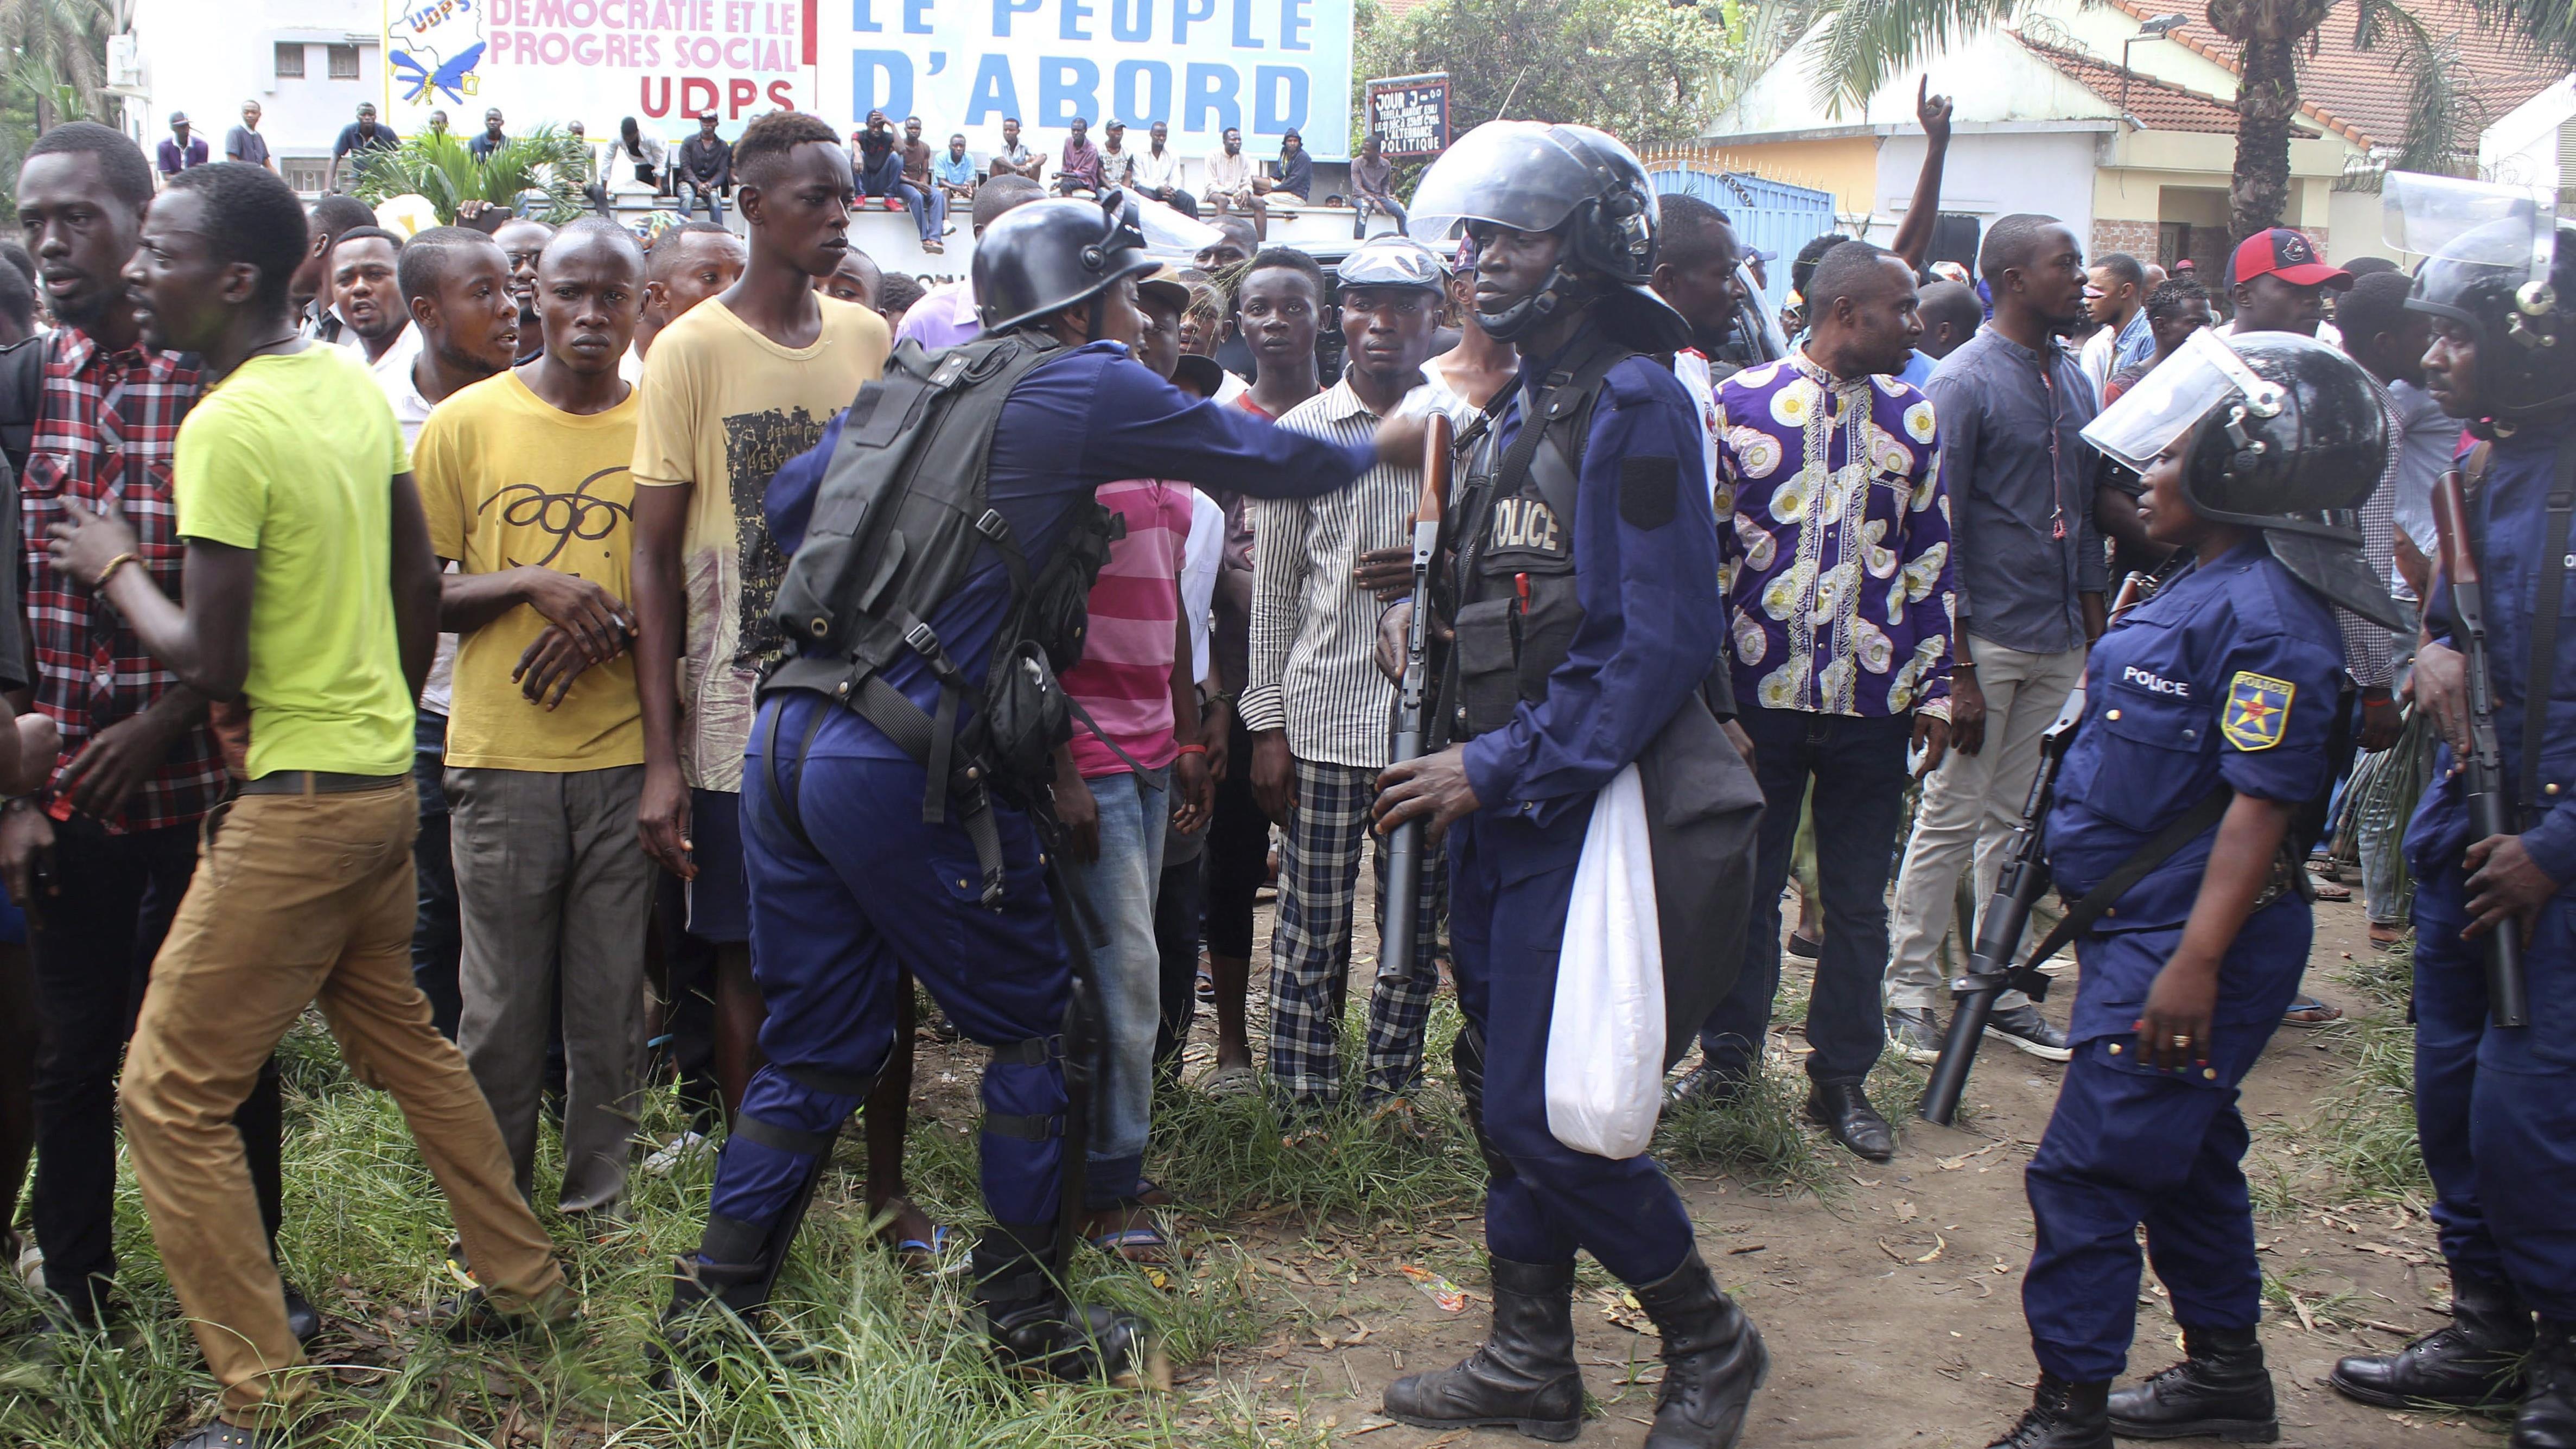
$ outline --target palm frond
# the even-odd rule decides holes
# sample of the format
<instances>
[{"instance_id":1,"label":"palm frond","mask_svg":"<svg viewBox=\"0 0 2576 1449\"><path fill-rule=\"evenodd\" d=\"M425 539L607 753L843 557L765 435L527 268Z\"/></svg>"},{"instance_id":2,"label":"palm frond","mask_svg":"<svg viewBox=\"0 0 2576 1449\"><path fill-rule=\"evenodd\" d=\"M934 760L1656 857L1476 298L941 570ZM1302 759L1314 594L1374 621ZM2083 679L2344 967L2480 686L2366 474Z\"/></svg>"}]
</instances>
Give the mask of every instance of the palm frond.
<instances>
[{"instance_id":1,"label":"palm frond","mask_svg":"<svg viewBox=\"0 0 2576 1449\"><path fill-rule=\"evenodd\" d=\"M2021 8L2021 0L1830 0L1818 9L1826 23L1809 68L1815 97L1833 116L1862 106L1892 76L1907 70L1985 27L2010 24Z\"/></svg>"},{"instance_id":2,"label":"palm frond","mask_svg":"<svg viewBox=\"0 0 2576 1449\"><path fill-rule=\"evenodd\" d=\"M477 201L514 209L522 196L533 191L545 197L539 218L558 225L583 211L590 153L585 142L548 126L511 139L480 160L452 133L419 132L396 148L365 153L352 194L373 205L399 195L420 194L444 222L453 224L462 202Z\"/></svg>"},{"instance_id":3,"label":"palm frond","mask_svg":"<svg viewBox=\"0 0 2576 1449\"><path fill-rule=\"evenodd\" d=\"M2455 36L2435 32L2394 0L2358 0L2355 18L2356 49L2386 52L2394 59L2393 76L2405 85L2408 99L2405 131L2391 164L2405 170L2445 173L2455 170L2464 152L2473 161L2478 137L2492 118L2467 85Z\"/></svg>"},{"instance_id":4,"label":"palm frond","mask_svg":"<svg viewBox=\"0 0 2576 1449\"><path fill-rule=\"evenodd\" d=\"M2516 45L2534 57L2555 64L2576 67L2576 6L2565 0L2471 0L2476 14L2485 25L2512 37Z\"/></svg>"}]
</instances>

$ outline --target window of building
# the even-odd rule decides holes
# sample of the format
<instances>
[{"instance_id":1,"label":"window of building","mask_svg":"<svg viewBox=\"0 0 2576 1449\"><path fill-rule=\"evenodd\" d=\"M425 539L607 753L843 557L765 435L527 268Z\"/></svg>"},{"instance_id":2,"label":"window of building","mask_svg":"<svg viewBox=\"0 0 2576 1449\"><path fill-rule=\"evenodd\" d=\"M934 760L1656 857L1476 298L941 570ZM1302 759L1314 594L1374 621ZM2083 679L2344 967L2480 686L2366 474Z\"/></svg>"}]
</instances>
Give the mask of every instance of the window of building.
<instances>
[{"instance_id":1,"label":"window of building","mask_svg":"<svg viewBox=\"0 0 2576 1449\"><path fill-rule=\"evenodd\" d=\"M305 46L300 43L280 42L275 45L275 75L281 79L303 79L306 73Z\"/></svg>"},{"instance_id":2,"label":"window of building","mask_svg":"<svg viewBox=\"0 0 2576 1449\"><path fill-rule=\"evenodd\" d=\"M301 193L319 193L328 189L330 163L327 157L307 158L280 158L279 163L283 177L291 188Z\"/></svg>"},{"instance_id":3,"label":"window of building","mask_svg":"<svg viewBox=\"0 0 2576 1449\"><path fill-rule=\"evenodd\" d=\"M333 80L355 80L360 78L359 49L356 45L336 45L327 45L328 59L328 77Z\"/></svg>"}]
</instances>

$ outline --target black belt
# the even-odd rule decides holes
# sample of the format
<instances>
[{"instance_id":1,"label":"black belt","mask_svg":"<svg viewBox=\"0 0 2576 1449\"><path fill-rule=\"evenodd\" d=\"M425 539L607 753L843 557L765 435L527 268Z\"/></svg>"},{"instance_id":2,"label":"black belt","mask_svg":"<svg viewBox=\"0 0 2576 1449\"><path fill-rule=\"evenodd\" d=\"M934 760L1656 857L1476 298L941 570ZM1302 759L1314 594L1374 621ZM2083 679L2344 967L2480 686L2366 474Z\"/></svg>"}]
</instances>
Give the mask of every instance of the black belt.
<instances>
[{"instance_id":1,"label":"black belt","mask_svg":"<svg viewBox=\"0 0 2576 1449\"><path fill-rule=\"evenodd\" d=\"M322 771L278 771L244 783L239 790L243 794L310 795L352 793L412 784L410 774L364 775Z\"/></svg>"}]
</instances>

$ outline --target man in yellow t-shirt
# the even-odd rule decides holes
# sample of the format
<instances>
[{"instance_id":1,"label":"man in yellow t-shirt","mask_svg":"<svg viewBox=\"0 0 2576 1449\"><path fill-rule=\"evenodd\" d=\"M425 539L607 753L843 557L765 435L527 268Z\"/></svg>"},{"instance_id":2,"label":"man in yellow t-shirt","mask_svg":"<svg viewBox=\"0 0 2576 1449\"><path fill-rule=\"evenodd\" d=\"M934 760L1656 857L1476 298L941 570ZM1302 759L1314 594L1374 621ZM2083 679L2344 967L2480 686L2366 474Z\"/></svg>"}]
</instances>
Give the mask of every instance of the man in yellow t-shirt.
<instances>
[{"instance_id":1,"label":"man in yellow t-shirt","mask_svg":"<svg viewBox=\"0 0 2576 1449\"><path fill-rule=\"evenodd\" d=\"M380 389L354 355L301 339L289 316L288 282L309 246L303 207L285 183L265 169L225 162L176 177L146 214L136 277L145 345L201 354L209 389L178 433L173 491L185 553L183 604L171 602L135 562L135 533L120 517L90 514L52 527L53 563L105 595L146 647L188 687L211 699L246 698L252 713L247 785L219 818L153 970L119 1087L128 1145L165 1270L221 1392L221 1416L171 1449L278 1445L295 1400L310 1394L232 1116L285 1031L318 998L355 1075L392 1093L450 1206L479 1285L447 1327L462 1337L566 1320L576 1311L543 1231L511 1183L503 1141L463 1059L435 1030L409 964L413 895L412 703L434 653L440 584L401 437Z\"/></svg>"},{"instance_id":2,"label":"man in yellow t-shirt","mask_svg":"<svg viewBox=\"0 0 2576 1449\"><path fill-rule=\"evenodd\" d=\"M520 1194L531 1195L552 1003L560 996L566 1069L560 1212L615 1212L623 1196L644 1050L643 961L655 867L631 832L643 781L643 728L629 644L635 619L628 606L634 447L640 399L618 371L642 311L646 260L631 232L592 218L558 232L541 254L534 288L545 348L536 360L456 392L428 418L414 452L433 550L459 568L443 578L441 623L459 634L444 775L463 937L459 1044L503 1129Z\"/></svg>"},{"instance_id":3,"label":"man in yellow t-shirt","mask_svg":"<svg viewBox=\"0 0 2576 1449\"><path fill-rule=\"evenodd\" d=\"M689 882L687 930L717 947L718 966L716 1070L730 1110L749 1081L762 1008L750 971L748 887L739 827L739 793L757 672L783 645L767 616L787 559L770 536L763 512L764 491L777 467L808 449L864 383L880 376L889 350L889 329L873 311L814 292L812 279L831 275L848 250L849 162L831 125L805 112L776 112L751 122L733 149L733 169L750 248L744 272L731 287L672 322L653 342L634 457L636 654L646 768L638 821L645 847L664 867Z\"/></svg>"}]
</instances>

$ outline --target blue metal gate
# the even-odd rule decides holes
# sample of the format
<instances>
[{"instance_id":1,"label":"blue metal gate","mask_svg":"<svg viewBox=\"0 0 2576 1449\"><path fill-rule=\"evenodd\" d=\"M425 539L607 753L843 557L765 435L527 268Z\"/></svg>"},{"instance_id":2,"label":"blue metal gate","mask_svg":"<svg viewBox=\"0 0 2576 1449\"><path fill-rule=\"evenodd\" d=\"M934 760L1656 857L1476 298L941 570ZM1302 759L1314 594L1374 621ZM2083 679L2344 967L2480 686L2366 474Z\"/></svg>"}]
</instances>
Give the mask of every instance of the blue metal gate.
<instances>
[{"instance_id":1,"label":"blue metal gate","mask_svg":"<svg viewBox=\"0 0 2576 1449\"><path fill-rule=\"evenodd\" d=\"M1788 290L1788 262L1812 237L1836 230L1833 193L1778 182L1747 174L1683 168L1651 170L1652 182L1659 193L1692 195L1726 211L1741 242L1780 258L1765 268L1769 281L1763 297L1767 313L1776 314Z\"/></svg>"}]
</instances>

